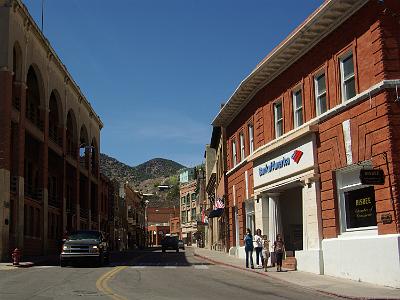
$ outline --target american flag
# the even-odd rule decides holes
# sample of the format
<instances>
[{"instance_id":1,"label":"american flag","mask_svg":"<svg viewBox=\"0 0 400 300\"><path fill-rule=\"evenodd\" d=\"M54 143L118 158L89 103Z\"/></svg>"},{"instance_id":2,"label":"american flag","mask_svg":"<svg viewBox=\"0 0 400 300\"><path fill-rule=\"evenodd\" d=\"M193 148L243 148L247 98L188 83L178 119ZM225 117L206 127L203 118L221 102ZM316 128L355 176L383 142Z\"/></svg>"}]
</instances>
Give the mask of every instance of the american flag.
<instances>
[{"instance_id":1,"label":"american flag","mask_svg":"<svg viewBox=\"0 0 400 300\"><path fill-rule=\"evenodd\" d=\"M217 198L215 202L215 207L216 209L220 208L224 208L225 206L225 205L222 199L221 198Z\"/></svg>"}]
</instances>

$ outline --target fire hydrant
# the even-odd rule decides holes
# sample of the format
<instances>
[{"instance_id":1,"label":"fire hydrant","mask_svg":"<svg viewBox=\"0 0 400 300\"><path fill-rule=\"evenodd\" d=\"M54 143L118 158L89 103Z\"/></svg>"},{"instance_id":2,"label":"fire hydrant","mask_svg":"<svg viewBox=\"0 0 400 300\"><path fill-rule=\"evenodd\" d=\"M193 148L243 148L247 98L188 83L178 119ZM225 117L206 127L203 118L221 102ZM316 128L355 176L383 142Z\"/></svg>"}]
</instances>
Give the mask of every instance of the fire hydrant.
<instances>
[{"instance_id":1,"label":"fire hydrant","mask_svg":"<svg viewBox=\"0 0 400 300\"><path fill-rule=\"evenodd\" d=\"M12 254L13 265L15 266L19 265L19 264L21 257L21 253L20 249L16 248L15 248Z\"/></svg>"}]
</instances>

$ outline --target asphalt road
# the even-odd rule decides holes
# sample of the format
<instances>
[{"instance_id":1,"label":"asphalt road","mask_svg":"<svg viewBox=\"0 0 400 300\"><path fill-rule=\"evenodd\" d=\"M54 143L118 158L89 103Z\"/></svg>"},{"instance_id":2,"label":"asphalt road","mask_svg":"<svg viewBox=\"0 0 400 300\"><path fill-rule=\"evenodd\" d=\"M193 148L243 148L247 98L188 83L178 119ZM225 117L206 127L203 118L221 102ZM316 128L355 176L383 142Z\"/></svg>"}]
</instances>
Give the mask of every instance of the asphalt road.
<instances>
[{"instance_id":1,"label":"asphalt road","mask_svg":"<svg viewBox=\"0 0 400 300\"><path fill-rule=\"evenodd\" d=\"M61 268L55 265L40 266L24 269L6 270L0 271L0 299L4 300L23 299L113 299L121 300L126 299L242 299L333 299L333 298L295 286L267 277L227 267L212 264L193 256L193 250L187 248L187 250L179 253L171 252L163 253L159 250L115 254L111 258L111 265L100 268L90 266Z\"/></svg>"}]
</instances>

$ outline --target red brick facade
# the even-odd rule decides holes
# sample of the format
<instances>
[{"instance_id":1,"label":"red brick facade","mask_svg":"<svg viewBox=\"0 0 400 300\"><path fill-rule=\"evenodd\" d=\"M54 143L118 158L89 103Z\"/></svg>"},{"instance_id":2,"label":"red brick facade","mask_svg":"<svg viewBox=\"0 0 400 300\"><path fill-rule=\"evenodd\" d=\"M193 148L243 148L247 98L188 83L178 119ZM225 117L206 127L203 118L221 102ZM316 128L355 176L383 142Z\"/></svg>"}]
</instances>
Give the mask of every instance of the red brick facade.
<instances>
[{"instance_id":1,"label":"red brick facade","mask_svg":"<svg viewBox=\"0 0 400 300\"><path fill-rule=\"evenodd\" d=\"M256 93L251 100L227 126L227 160L228 170L233 169L232 148L232 141L236 140L237 165L242 159L240 155L239 134L243 133L245 137L245 157L249 155L248 124L254 125L254 139L255 149L274 140L275 136L273 105L279 99L283 104L283 122L284 134L294 129L292 91L300 87L302 91L304 124L316 117L314 86L314 75L323 69L326 75L328 110L342 104L341 96L339 58L349 50L353 52L356 93L359 94L386 79L400 79L400 29L398 22L399 3L395 1L384 1L391 10L386 10L375 1L369 1L368 3L275 78ZM345 146L343 141L342 122L349 119L351 127L353 163L371 159L374 167L384 169L386 175L390 175L394 200L398 198L399 180L398 172L399 148L396 128L399 124L399 105L395 101L396 93L391 89L369 97L352 107L346 108L332 117L321 121L318 130L318 161L320 169L323 233L324 238L336 237L339 229L338 222L337 201L334 190L334 171L346 165ZM244 202L245 198L245 171L248 171L249 196L253 193L252 173L253 163L248 162L228 173L228 200L230 208L230 237L231 245L235 245L233 210L234 201L238 209L240 240L245 232ZM380 234L397 233L395 222L384 226L380 220L380 214L384 212L394 215L388 179L386 185L375 187L378 227ZM384 151L388 153L389 171L383 158ZM400 207L397 201L397 216L400 212ZM390 12L397 12L397 17ZM233 194L235 187L236 200Z\"/></svg>"}]
</instances>

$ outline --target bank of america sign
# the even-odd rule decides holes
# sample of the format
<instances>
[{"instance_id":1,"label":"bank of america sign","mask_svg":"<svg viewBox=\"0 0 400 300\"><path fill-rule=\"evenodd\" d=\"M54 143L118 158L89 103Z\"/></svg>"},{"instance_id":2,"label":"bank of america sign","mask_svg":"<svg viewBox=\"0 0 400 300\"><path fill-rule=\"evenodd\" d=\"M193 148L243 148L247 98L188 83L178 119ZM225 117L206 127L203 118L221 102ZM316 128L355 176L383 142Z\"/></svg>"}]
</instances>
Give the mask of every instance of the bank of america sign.
<instances>
[{"instance_id":1,"label":"bank of america sign","mask_svg":"<svg viewBox=\"0 0 400 300\"><path fill-rule=\"evenodd\" d=\"M302 155L303 157L303 152L300 150L296 150L289 156L291 157L282 157L282 159L277 161L273 160L268 164L264 166L259 168L259 175L262 176L268 173L270 173L276 170L289 166L291 162L291 160L297 164L300 162Z\"/></svg>"},{"instance_id":2,"label":"bank of america sign","mask_svg":"<svg viewBox=\"0 0 400 300\"><path fill-rule=\"evenodd\" d=\"M267 153L265 156L261 157L255 161L253 168L254 187L292 176L293 175L311 168L314 166L314 157L313 140L307 140L303 143L296 143L291 150L290 147L282 147L281 151L275 151L269 155Z\"/></svg>"}]
</instances>

